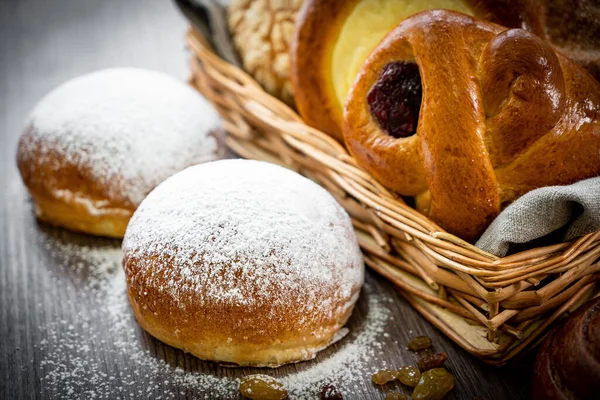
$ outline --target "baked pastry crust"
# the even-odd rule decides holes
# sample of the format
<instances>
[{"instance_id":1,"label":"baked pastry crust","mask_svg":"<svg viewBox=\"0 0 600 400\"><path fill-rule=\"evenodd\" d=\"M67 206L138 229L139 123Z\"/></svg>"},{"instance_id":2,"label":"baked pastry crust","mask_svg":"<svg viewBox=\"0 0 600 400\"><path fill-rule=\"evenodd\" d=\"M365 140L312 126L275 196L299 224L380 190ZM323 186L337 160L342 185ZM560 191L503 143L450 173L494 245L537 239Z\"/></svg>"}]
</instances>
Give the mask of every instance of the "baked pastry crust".
<instances>
[{"instance_id":1,"label":"baked pastry crust","mask_svg":"<svg viewBox=\"0 0 600 400\"><path fill-rule=\"evenodd\" d=\"M335 40L345 20L355 6L356 0L305 0L297 18L296 27L292 40L290 49L291 61L291 79L297 108L306 123L342 141L343 137L341 128L343 119L342 108L335 99L329 68Z\"/></svg>"},{"instance_id":2,"label":"baked pastry crust","mask_svg":"<svg viewBox=\"0 0 600 400\"><path fill-rule=\"evenodd\" d=\"M450 11L436 10L414 15L393 29L380 43L363 65L346 103L344 133L347 146L359 164L389 188L399 194L416 197L417 208L450 232L470 241L477 239L504 205L537 187L568 184L600 174L600 85L584 69L552 49L549 44L525 30L506 28ZM403 138L395 138L385 133L370 111L367 96L385 66L393 61L415 62L418 66L422 87L422 98L416 134Z\"/></svg>"},{"instance_id":3,"label":"baked pastry crust","mask_svg":"<svg viewBox=\"0 0 600 400\"><path fill-rule=\"evenodd\" d=\"M366 6L368 2L364 0L305 0L296 20L296 28L290 45L291 63L291 81L298 111L307 124L329 134L343 142L343 100L339 100L336 90L333 76L339 74L346 75L348 71L333 71L334 55L337 42L344 33L343 29L349 17L355 13L355 7ZM394 0L370 2L378 9L367 12L360 9L359 18L366 18L375 13L390 13L383 21L373 21L372 26L364 34L379 34L372 43L373 48L389 29L402 20L394 18L395 13L403 14L404 6L398 7L393 5ZM447 0L446 8L459 9L465 12L475 11L471 0ZM414 11L431 8L427 1L412 1L408 0L406 6ZM352 64L364 49L365 43L359 43L348 61ZM354 70L353 65L345 65L341 68ZM436 0L435 4L445 2ZM389 17L393 18L390 22Z\"/></svg>"},{"instance_id":4,"label":"baked pastry crust","mask_svg":"<svg viewBox=\"0 0 600 400\"><path fill-rule=\"evenodd\" d=\"M215 361L226 367L240 367L245 366L277 368L282 365L314 359L317 353L343 337L346 332L342 329L351 315L353 308L348 308L342 313L336 316L336 321L323 321L329 326L314 330L295 330L291 328L298 322L291 319L284 322L291 327L285 331L260 311L235 309L223 311L213 305L208 304L201 307L194 305L187 306L187 312L175 312L159 298L163 295L143 282L128 290L128 296L134 315L142 328L160 341L189 353L203 360ZM135 293L143 287L147 293L143 302ZM232 329L227 327L232 320L241 321ZM185 292L181 294L192 296L194 294ZM249 320L253 321L247 325L243 322ZM353 300L357 301L358 291ZM148 268L156 267L151 263ZM239 339L242 334L246 339ZM128 263L137 262L130 259ZM257 334L257 326L261 328ZM172 327L177 327L176 333ZM149 306L152 301L155 305Z\"/></svg>"},{"instance_id":5,"label":"baked pastry crust","mask_svg":"<svg viewBox=\"0 0 600 400\"><path fill-rule=\"evenodd\" d=\"M282 364L312 359L316 353L338 339L358 297L363 282L364 264L349 217L343 209L323 188L293 172L268 163L244 160L225 160L192 167L168 179L147 197L132 218L123 242L123 263L131 306L140 325L158 339L201 358L229 364L276 367Z\"/></svg>"},{"instance_id":6,"label":"baked pastry crust","mask_svg":"<svg viewBox=\"0 0 600 400\"><path fill-rule=\"evenodd\" d=\"M83 165L75 165L69 162L59 154L42 152L36 144L36 140L31 131L31 126L20 139L17 155L17 162L23 181L27 187L34 203L34 210L37 217L41 220L56 226L64 227L74 231L96 235L117 238L123 238L127 224L137 206L125 198L113 198L108 200L106 187L103 182L90 178L89 170Z\"/></svg>"},{"instance_id":7,"label":"baked pastry crust","mask_svg":"<svg viewBox=\"0 0 600 400\"><path fill-rule=\"evenodd\" d=\"M343 103L338 100L332 79L331 68L334 48L346 19L361 0L306 0L299 13L293 38L290 46L291 56L291 80L298 110L307 124L343 141ZM469 10L478 18L512 28L526 29L547 40L565 55L586 68L596 79L600 79L600 10L593 0L465 0L461 2L448 1L448 6L437 8L454 9L459 3L464 5L459 11ZM406 1L412 6L419 1Z\"/></svg>"}]
</instances>

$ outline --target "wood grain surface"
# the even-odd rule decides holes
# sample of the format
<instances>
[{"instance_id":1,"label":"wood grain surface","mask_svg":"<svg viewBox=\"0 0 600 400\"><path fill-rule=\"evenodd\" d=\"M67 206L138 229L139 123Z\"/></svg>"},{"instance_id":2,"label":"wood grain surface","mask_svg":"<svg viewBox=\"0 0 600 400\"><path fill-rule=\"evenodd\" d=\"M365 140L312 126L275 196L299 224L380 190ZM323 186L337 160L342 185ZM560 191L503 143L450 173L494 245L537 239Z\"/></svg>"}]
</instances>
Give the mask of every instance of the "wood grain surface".
<instances>
[{"instance_id":1,"label":"wood grain surface","mask_svg":"<svg viewBox=\"0 0 600 400\"><path fill-rule=\"evenodd\" d=\"M386 390L397 389L409 394L408 390L392 385L384 390L371 384L369 373L385 365L392 367L414 364L418 356L404 349L409 338L418 334L430 335L437 349L449 353L448 367L456 377L456 387L446 399L528 399L532 355L503 368L486 367L456 346L417 314L388 283L367 270L368 293L364 293L349 324L350 336L319 354L316 360L272 370L233 369L202 361L161 343L142 331L128 313L121 321L130 335L124 338L135 343L123 344L123 337L114 336L114 322L98 311L106 307L105 300L93 287L95 271L87 259L77 261L66 258L59 249L118 249L119 241L94 238L67 232L37 223L31 212L31 204L15 167L16 144L28 112L43 95L65 80L87 72L113 66L134 66L163 71L182 79L186 77L187 56L183 43L185 22L172 3L165 0L1 0L0 8L0 399L161 398L222 398L221 394L209 383L203 386L185 384L187 376L199 376L192 373L238 378L250 373L263 372L278 377L291 376L327 360L335 364L335 355L345 351L368 325L370 300L378 298L390 315L384 322L385 331L373 338L377 350L354 376L343 376L346 399L382 399ZM142 361L126 351L129 345L147 350ZM316 394L318 387L306 389Z\"/></svg>"}]
</instances>

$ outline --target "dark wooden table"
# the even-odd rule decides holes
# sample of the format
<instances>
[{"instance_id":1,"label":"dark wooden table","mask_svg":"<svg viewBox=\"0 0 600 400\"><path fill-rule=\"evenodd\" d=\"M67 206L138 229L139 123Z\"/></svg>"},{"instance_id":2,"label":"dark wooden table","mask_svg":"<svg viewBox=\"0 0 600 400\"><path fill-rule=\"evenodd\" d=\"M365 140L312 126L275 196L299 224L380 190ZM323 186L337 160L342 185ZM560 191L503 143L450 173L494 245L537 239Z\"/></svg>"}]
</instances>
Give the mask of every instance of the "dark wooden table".
<instances>
[{"instance_id":1,"label":"dark wooden table","mask_svg":"<svg viewBox=\"0 0 600 400\"><path fill-rule=\"evenodd\" d=\"M220 398L225 396L213 376L240 377L257 370L224 368L212 363L203 362L161 343L142 331L131 317L124 294L106 283L119 276L118 262L108 265L102 254L118 254L119 242L70 233L37 223L31 212L31 205L15 166L16 145L26 114L44 94L61 82L87 72L112 66L135 66L164 71L182 79L186 76L186 54L183 42L185 22L173 5L165 0L63 0L59 1L27 0L1 0L0 9L0 399L49 398ZM349 324L350 334L346 339L322 352L317 360L273 370L259 371L293 381L299 371L321 371L326 378L329 370L334 371L332 381L344 390L346 399L382 399L385 391L370 384L370 373L386 365L397 367L414 363L417 357L405 349L407 340L418 333L433 337L436 349L445 350L449 356L447 366L456 376L456 387L447 399L528 399L531 356L500 369L484 365L460 349L418 315L381 277L367 270L368 293L363 295ZM369 332L374 317L385 332ZM316 393L317 388L309 384L305 393ZM367 350L360 354L358 342Z\"/></svg>"}]
</instances>

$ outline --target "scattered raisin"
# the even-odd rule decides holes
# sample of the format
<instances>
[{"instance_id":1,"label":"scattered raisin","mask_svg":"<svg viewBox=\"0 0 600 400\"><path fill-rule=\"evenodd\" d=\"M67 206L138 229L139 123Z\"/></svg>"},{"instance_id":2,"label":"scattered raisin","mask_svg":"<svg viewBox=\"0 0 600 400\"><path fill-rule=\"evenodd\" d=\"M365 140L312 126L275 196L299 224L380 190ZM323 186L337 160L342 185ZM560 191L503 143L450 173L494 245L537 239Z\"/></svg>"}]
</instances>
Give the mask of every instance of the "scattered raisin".
<instances>
[{"instance_id":1,"label":"scattered raisin","mask_svg":"<svg viewBox=\"0 0 600 400\"><path fill-rule=\"evenodd\" d=\"M408 400L407 396L401 393L397 392L390 392L386 394L385 399L386 400Z\"/></svg>"},{"instance_id":2,"label":"scattered raisin","mask_svg":"<svg viewBox=\"0 0 600 400\"><path fill-rule=\"evenodd\" d=\"M419 381L412 394L412 400L441 400L454 386L454 378L445 368L434 368L424 373Z\"/></svg>"},{"instance_id":3,"label":"scattered raisin","mask_svg":"<svg viewBox=\"0 0 600 400\"><path fill-rule=\"evenodd\" d=\"M258 374L254 375L245 376L241 381L239 390L242 396L252 400L282 400L288 398L288 392L281 383L267 375Z\"/></svg>"},{"instance_id":4,"label":"scattered raisin","mask_svg":"<svg viewBox=\"0 0 600 400\"><path fill-rule=\"evenodd\" d=\"M367 96L367 100L371 113L381 128L390 135L396 138L410 137L416 133L422 98L422 87L419 69L416 63L404 61L395 61L384 66L377 80L371 88Z\"/></svg>"},{"instance_id":5,"label":"scattered raisin","mask_svg":"<svg viewBox=\"0 0 600 400\"><path fill-rule=\"evenodd\" d=\"M394 380L397 378L396 373L396 371L388 370L379 370L379 371L372 375L372 382L378 385L385 385L385 384Z\"/></svg>"},{"instance_id":6,"label":"scattered raisin","mask_svg":"<svg viewBox=\"0 0 600 400\"><path fill-rule=\"evenodd\" d=\"M397 370L397 379L403 384L411 387L415 387L419 381L421 377L421 373L419 369L415 367L402 367Z\"/></svg>"},{"instance_id":7,"label":"scattered raisin","mask_svg":"<svg viewBox=\"0 0 600 400\"><path fill-rule=\"evenodd\" d=\"M434 368L440 368L447 359L447 355L444 351L440 353L428 355L420 359L417 363L417 365L420 371L423 372L430 370Z\"/></svg>"},{"instance_id":8,"label":"scattered raisin","mask_svg":"<svg viewBox=\"0 0 600 400\"><path fill-rule=\"evenodd\" d=\"M409 341L408 345L408 349L414 351L418 351L426 349L430 347L431 347L432 343L431 339L429 337L425 336L417 336Z\"/></svg>"},{"instance_id":9,"label":"scattered raisin","mask_svg":"<svg viewBox=\"0 0 600 400\"><path fill-rule=\"evenodd\" d=\"M334 386L330 384L326 384L322 386L320 397L321 395L321 400L343 400L343 397L340 391Z\"/></svg>"}]
</instances>

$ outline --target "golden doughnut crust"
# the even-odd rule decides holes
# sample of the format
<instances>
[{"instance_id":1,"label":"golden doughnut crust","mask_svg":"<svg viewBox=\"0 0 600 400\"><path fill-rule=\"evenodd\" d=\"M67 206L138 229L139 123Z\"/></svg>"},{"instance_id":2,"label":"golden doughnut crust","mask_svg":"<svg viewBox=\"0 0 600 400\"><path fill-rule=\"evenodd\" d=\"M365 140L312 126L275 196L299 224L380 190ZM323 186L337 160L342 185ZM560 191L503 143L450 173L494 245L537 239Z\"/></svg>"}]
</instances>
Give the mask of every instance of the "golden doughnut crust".
<instances>
[{"instance_id":1,"label":"golden doughnut crust","mask_svg":"<svg viewBox=\"0 0 600 400\"><path fill-rule=\"evenodd\" d=\"M22 136L19 142L17 154L17 164L23 180L35 204L35 213L39 219L54 225L67 228L71 230L95 235L119 238L123 237L128 222L136 206L126 199L117 197L110 200L107 194L110 188L106 185L114 185L114 183L96 180L90 177L89 169L83 165L71 163L56 151L43 154L39 147L35 145L35 139L32 135L32 126Z\"/></svg>"},{"instance_id":2,"label":"golden doughnut crust","mask_svg":"<svg viewBox=\"0 0 600 400\"><path fill-rule=\"evenodd\" d=\"M238 366L277 367L284 364L312 359L321 350L339 338L335 335L346 323L354 307L348 307L347 299L339 299L330 305L333 312L329 318L324 317L309 324L302 323L309 316L295 312L292 300L283 318L272 319L267 312L268 308L266 304L251 306L224 306L217 302L201 302L192 290L181 290L178 295L185 299L185 309L175 305L180 301L172 298L162 290L169 282L166 278L147 272L161 268L169 261L157 256L152 258L127 255L123 261L127 277L128 295L135 317L144 330L163 342L192 354L201 359L217 361ZM322 295L306 300L317 303L331 300L329 296ZM358 286L352 300L352 306L358 297ZM334 294L340 288L333 286L328 289Z\"/></svg>"},{"instance_id":3,"label":"golden doughnut crust","mask_svg":"<svg viewBox=\"0 0 600 400\"><path fill-rule=\"evenodd\" d=\"M42 99L33 110L18 145L17 162L22 178L32 197L38 218L49 223L84 233L117 238L123 237L129 219L144 197L159 183L171 175L189 166L216 158L218 148L215 135L218 131L219 116L209 103L190 87L166 74L138 69L119 68L99 71L73 79L59 86Z\"/></svg>"},{"instance_id":4,"label":"golden doughnut crust","mask_svg":"<svg viewBox=\"0 0 600 400\"><path fill-rule=\"evenodd\" d=\"M142 327L158 339L203 359L235 364L272 367L313 358L321 350L340 337L340 330L351 314L363 281L364 264L348 215L323 188L293 172L271 164L244 160L226 160L191 167L167 180L148 196L135 213L127 230L123 245L123 264L127 280L128 294L135 316Z\"/></svg>"}]
</instances>

